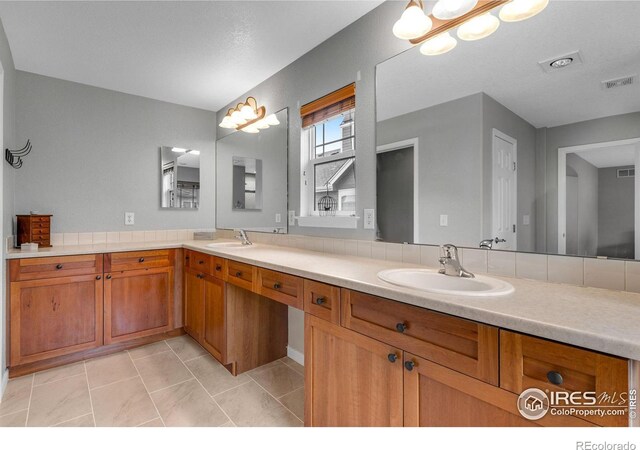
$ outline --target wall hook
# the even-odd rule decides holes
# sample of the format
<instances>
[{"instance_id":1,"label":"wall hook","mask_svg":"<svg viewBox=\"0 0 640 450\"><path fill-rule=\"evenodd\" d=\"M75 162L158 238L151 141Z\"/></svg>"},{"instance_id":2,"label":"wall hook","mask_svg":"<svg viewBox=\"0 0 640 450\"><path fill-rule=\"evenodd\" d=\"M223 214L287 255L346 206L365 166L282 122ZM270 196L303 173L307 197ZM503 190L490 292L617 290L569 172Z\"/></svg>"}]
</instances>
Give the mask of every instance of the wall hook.
<instances>
[{"instance_id":1,"label":"wall hook","mask_svg":"<svg viewBox=\"0 0 640 450\"><path fill-rule=\"evenodd\" d=\"M30 153L32 149L32 145L28 139L26 145L22 148L18 150L11 150L8 148L5 149L5 159L13 168L17 169L21 168L23 163L22 158Z\"/></svg>"}]
</instances>

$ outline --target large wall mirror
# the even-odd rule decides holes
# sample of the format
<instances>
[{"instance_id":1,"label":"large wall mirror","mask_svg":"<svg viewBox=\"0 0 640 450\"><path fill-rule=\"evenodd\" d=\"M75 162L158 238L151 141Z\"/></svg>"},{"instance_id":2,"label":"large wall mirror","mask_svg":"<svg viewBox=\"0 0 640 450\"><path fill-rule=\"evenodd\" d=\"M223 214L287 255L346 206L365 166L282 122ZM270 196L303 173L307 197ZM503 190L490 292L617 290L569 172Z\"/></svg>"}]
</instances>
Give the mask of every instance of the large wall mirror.
<instances>
[{"instance_id":1,"label":"large wall mirror","mask_svg":"<svg viewBox=\"0 0 640 450\"><path fill-rule=\"evenodd\" d=\"M227 229L241 228L253 231L287 233L287 170L288 148L288 114L286 108L275 114L279 124L261 130L257 133L248 133L237 131L217 140L216 178L216 228Z\"/></svg>"},{"instance_id":2,"label":"large wall mirror","mask_svg":"<svg viewBox=\"0 0 640 450\"><path fill-rule=\"evenodd\" d=\"M200 152L196 150L177 147L160 146L161 170L161 208L189 209L198 209L200 200Z\"/></svg>"},{"instance_id":3,"label":"large wall mirror","mask_svg":"<svg viewBox=\"0 0 640 450\"><path fill-rule=\"evenodd\" d=\"M417 46L376 66L377 138L377 231L379 240L425 244L452 243L468 247L618 258L640 259L640 179L634 175L640 162L640 30L640 1L560 1L551 3L544 12L525 22L503 23L497 33L481 41L462 42L451 52L438 56L422 56ZM397 217L408 218L399 227Z\"/></svg>"}]
</instances>

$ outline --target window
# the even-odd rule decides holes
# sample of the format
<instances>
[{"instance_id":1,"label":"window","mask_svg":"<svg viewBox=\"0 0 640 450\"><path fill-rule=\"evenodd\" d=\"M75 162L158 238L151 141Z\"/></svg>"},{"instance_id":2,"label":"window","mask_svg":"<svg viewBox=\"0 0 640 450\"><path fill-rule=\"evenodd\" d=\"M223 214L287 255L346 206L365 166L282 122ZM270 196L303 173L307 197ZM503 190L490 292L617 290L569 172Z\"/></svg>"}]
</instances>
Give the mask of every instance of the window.
<instances>
[{"instance_id":1,"label":"window","mask_svg":"<svg viewBox=\"0 0 640 450\"><path fill-rule=\"evenodd\" d=\"M301 196L302 200L301 215L306 216L355 216L356 199L355 156L355 92L352 84L340 99L337 91L327 96L332 98L330 103L305 115L303 112L303 126L301 152ZM309 105L322 101L324 97ZM305 110L306 104L301 111Z\"/></svg>"}]
</instances>

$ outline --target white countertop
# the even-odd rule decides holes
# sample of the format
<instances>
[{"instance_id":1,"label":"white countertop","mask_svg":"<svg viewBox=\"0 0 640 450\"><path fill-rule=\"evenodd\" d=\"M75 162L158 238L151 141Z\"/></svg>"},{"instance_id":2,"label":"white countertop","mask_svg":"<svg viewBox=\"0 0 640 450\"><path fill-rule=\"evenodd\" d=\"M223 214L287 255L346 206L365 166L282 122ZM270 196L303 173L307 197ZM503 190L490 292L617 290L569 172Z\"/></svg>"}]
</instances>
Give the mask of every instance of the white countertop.
<instances>
[{"instance_id":1,"label":"white countertop","mask_svg":"<svg viewBox=\"0 0 640 450\"><path fill-rule=\"evenodd\" d=\"M468 297L428 293L389 284L377 278L377 273L383 269L420 266L412 264L322 253L299 249L260 244L247 248L207 248L208 241L185 241L106 244L86 246L65 246L40 249L36 252L9 251L7 259L141 250L182 247L283 272L364 292L445 313L529 334L640 361L640 294L594 288L573 286L512 278L496 277L510 282L515 288L514 294L498 297Z\"/></svg>"}]
</instances>

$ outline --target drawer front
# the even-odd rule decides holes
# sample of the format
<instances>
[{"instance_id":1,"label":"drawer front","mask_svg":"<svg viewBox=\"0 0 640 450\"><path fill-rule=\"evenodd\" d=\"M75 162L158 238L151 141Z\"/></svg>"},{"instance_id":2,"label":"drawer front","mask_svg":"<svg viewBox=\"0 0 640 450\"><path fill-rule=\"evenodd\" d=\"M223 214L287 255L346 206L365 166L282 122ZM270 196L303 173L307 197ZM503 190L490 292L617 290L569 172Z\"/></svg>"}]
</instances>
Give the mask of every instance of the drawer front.
<instances>
[{"instance_id":1,"label":"drawer front","mask_svg":"<svg viewBox=\"0 0 640 450\"><path fill-rule=\"evenodd\" d=\"M497 328L413 306L354 291L343 289L341 297L342 312L341 323L345 327L406 350L418 356L495 385L498 385L498 332Z\"/></svg>"},{"instance_id":2,"label":"drawer front","mask_svg":"<svg viewBox=\"0 0 640 450\"><path fill-rule=\"evenodd\" d=\"M186 263L186 267L202 273L210 273L212 269L212 257L209 255L195 251L187 250L185 258Z\"/></svg>"},{"instance_id":3,"label":"drawer front","mask_svg":"<svg viewBox=\"0 0 640 450\"><path fill-rule=\"evenodd\" d=\"M249 290L254 290L253 283L257 276L257 268L248 264L241 263L236 261L228 260L226 269L227 273L226 281L239 287Z\"/></svg>"},{"instance_id":4,"label":"drawer front","mask_svg":"<svg viewBox=\"0 0 640 450\"><path fill-rule=\"evenodd\" d=\"M601 354L596 352L504 330L500 330L500 384L502 388L518 394L526 389L534 387L546 391L583 392L594 392L598 395L607 394L613 396L628 393L628 360ZM619 416L588 416L584 419L603 426L628 426L627 414Z\"/></svg>"},{"instance_id":5,"label":"drawer front","mask_svg":"<svg viewBox=\"0 0 640 450\"><path fill-rule=\"evenodd\" d=\"M259 268L258 271L258 292L259 294L277 301L299 309L303 309L303 279L298 277L266 269Z\"/></svg>"},{"instance_id":6,"label":"drawer front","mask_svg":"<svg viewBox=\"0 0 640 450\"><path fill-rule=\"evenodd\" d=\"M227 261L223 258L215 256L211 256L212 260L212 264L210 274L219 279L225 280Z\"/></svg>"},{"instance_id":7,"label":"drawer front","mask_svg":"<svg viewBox=\"0 0 640 450\"><path fill-rule=\"evenodd\" d=\"M79 255L59 257L33 258L29 258L14 260L10 260L10 275L11 281L20 281L49 278L82 275L101 274L103 271L103 254L91 254L89 255Z\"/></svg>"},{"instance_id":8,"label":"drawer front","mask_svg":"<svg viewBox=\"0 0 640 450\"><path fill-rule=\"evenodd\" d=\"M340 323L340 288L335 286L304 279L304 311L315 316L339 325Z\"/></svg>"},{"instance_id":9,"label":"drawer front","mask_svg":"<svg viewBox=\"0 0 640 450\"><path fill-rule=\"evenodd\" d=\"M150 251L123 252L107 254L105 258L105 272L111 272L144 269L166 267L173 265L173 250L154 250Z\"/></svg>"}]
</instances>

